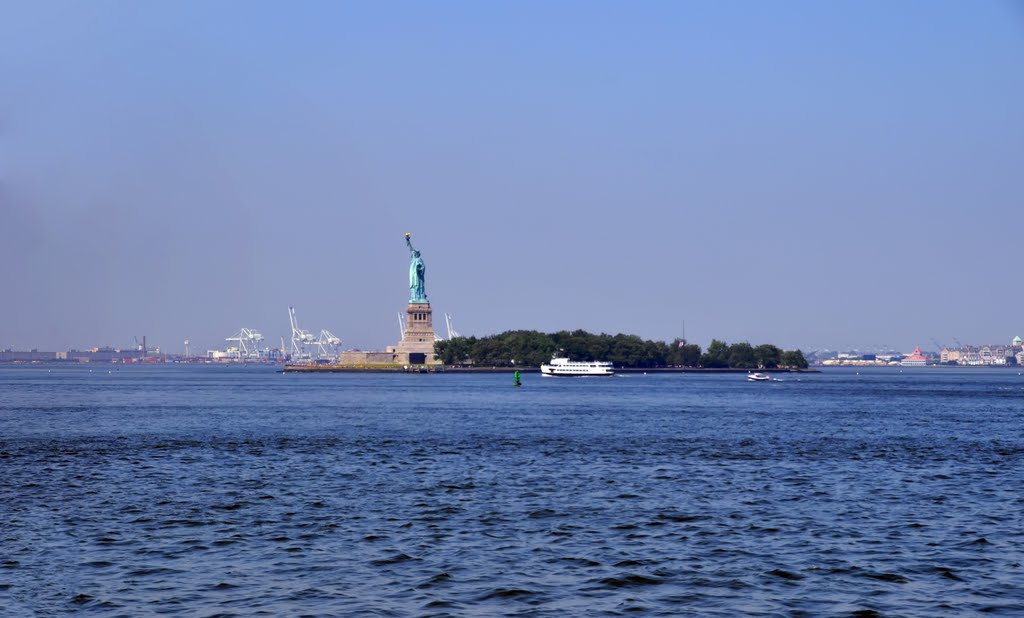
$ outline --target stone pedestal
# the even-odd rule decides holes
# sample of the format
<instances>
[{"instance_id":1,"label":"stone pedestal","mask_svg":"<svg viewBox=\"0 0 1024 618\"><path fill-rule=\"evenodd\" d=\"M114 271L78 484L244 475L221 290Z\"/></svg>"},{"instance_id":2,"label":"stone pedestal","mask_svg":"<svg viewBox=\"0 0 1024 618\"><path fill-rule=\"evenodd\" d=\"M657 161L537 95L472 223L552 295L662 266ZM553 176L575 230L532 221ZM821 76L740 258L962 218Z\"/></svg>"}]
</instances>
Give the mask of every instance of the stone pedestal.
<instances>
[{"instance_id":1,"label":"stone pedestal","mask_svg":"<svg viewBox=\"0 0 1024 618\"><path fill-rule=\"evenodd\" d=\"M437 364L434 353L434 345L436 338L432 325L432 310L429 303L410 303L407 307L406 327L402 339L396 347L396 354L402 364Z\"/></svg>"}]
</instances>

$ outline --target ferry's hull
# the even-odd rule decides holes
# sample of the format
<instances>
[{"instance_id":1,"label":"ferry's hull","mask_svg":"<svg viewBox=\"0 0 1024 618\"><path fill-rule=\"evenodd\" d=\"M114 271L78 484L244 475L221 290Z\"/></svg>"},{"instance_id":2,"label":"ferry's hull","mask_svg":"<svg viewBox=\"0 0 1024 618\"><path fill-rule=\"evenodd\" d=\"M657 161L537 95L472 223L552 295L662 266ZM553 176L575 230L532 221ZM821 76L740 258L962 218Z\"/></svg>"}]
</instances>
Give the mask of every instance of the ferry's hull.
<instances>
[{"instance_id":1,"label":"ferry's hull","mask_svg":"<svg viewBox=\"0 0 1024 618\"><path fill-rule=\"evenodd\" d=\"M541 370L541 375L548 377L609 377L614 375L614 372L589 373L577 372L556 372L548 370L547 371L543 366Z\"/></svg>"}]
</instances>

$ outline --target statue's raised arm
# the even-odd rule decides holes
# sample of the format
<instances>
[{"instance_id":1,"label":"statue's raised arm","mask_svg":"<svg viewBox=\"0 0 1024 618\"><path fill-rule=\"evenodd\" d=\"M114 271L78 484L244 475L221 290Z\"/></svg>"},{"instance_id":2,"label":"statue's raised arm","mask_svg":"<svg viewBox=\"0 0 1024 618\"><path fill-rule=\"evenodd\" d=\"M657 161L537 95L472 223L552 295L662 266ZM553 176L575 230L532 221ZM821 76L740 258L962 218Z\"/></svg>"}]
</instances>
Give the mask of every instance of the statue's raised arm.
<instances>
[{"instance_id":1,"label":"statue's raised arm","mask_svg":"<svg viewBox=\"0 0 1024 618\"><path fill-rule=\"evenodd\" d=\"M420 256L420 252L414 249L411 243L411 234L407 232L405 235L406 244L410 251L410 269L409 271L410 303L428 303L425 288L425 264Z\"/></svg>"}]
</instances>

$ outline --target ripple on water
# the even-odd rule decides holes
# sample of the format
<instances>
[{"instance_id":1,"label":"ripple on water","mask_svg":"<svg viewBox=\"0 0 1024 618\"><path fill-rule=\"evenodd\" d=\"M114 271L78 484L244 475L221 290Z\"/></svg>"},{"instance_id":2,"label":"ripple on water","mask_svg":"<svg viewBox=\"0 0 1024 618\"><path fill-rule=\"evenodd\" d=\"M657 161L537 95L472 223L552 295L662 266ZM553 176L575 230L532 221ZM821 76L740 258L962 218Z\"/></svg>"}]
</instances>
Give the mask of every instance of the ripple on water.
<instances>
[{"instance_id":1,"label":"ripple on water","mask_svg":"<svg viewBox=\"0 0 1024 618\"><path fill-rule=\"evenodd\" d=\"M387 557L378 559L372 561L372 564L376 566L386 566L400 564L407 562L419 560L418 559L401 552L397 553Z\"/></svg>"},{"instance_id":2,"label":"ripple on water","mask_svg":"<svg viewBox=\"0 0 1024 618\"><path fill-rule=\"evenodd\" d=\"M533 597L536 593L529 590L518 588L496 588L480 596L478 600L485 601L495 599L520 599L526 597Z\"/></svg>"},{"instance_id":3,"label":"ripple on water","mask_svg":"<svg viewBox=\"0 0 1024 618\"><path fill-rule=\"evenodd\" d=\"M601 578L597 581L601 586L614 589L619 588L628 588L637 587L656 586L664 583L663 579L640 574L629 574L621 576Z\"/></svg>"}]
</instances>

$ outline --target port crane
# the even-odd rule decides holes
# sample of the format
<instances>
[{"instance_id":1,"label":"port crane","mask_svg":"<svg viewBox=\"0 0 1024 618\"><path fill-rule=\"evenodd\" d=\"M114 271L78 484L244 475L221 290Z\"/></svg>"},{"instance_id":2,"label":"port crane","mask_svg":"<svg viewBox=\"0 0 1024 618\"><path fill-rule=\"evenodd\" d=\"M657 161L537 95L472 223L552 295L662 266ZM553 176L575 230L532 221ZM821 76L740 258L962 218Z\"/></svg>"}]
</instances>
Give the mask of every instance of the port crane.
<instances>
[{"instance_id":1,"label":"port crane","mask_svg":"<svg viewBox=\"0 0 1024 618\"><path fill-rule=\"evenodd\" d=\"M242 327L239 332L230 337L226 338L226 342L234 342L237 344L234 351L230 356L245 360L254 360L262 358L266 356L265 350L262 349L260 345L264 340L264 336L253 329Z\"/></svg>"},{"instance_id":2,"label":"port crane","mask_svg":"<svg viewBox=\"0 0 1024 618\"><path fill-rule=\"evenodd\" d=\"M311 358L310 354L307 350L308 346L316 344L317 338L311 332L300 329L297 320L294 306L289 306L288 309L291 328L291 353L293 360L307 360Z\"/></svg>"},{"instance_id":3,"label":"port crane","mask_svg":"<svg viewBox=\"0 0 1024 618\"><path fill-rule=\"evenodd\" d=\"M318 354L318 358L323 359L332 359L337 357L339 353L339 349L342 340L324 328L315 342Z\"/></svg>"},{"instance_id":4,"label":"port crane","mask_svg":"<svg viewBox=\"0 0 1024 618\"><path fill-rule=\"evenodd\" d=\"M144 335L140 344L137 336L134 337L136 351L140 352L143 359L147 358L148 353L152 352L159 355L160 351L159 346L153 347L148 347L146 336Z\"/></svg>"},{"instance_id":5,"label":"port crane","mask_svg":"<svg viewBox=\"0 0 1024 618\"><path fill-rule=\"evenodd\" d=\"M454 330L453 325L452 316L448 313L444 313L448 337L449 340L460 336L460 334Z\"/></svg>"}]
</instances>

